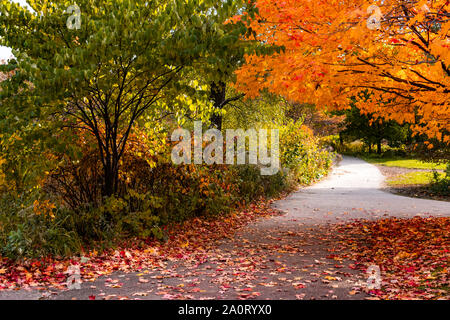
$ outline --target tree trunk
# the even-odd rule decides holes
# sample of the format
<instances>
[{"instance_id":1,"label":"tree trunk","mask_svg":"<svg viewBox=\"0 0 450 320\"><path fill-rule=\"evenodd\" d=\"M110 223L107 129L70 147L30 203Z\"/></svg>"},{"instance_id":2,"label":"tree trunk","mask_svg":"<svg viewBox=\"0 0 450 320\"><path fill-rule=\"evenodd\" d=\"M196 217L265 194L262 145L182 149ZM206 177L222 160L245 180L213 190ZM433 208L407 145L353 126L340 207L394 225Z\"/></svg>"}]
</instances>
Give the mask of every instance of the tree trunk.
<instances>
[{"instance_id":1,"label":"tree trunk","mask_svg":"<svg viewBox=\"0 0 450 320\"><path fill-rule=\"evenodd\" d=\"M226 100L226 84L221 81L217 83L213 82L211 85L211 90L210 97L214 104L214 107L215 111L220 111L224 106L224 104ZM222 126L223 118L221 115L217 114L213 114L211 117L211 125L216 127L218 130L222 130Z\"/></svg>"},{"instance_id":2,"label":"tree trunk","mask_svg":"<svg viewBox=\"0 0 450 320\"><path fill-rule=\"evenodd\" d=\"M381 155L382 151L382 141L380 140L378 140L377 145L377 154Z\"/></svg>"},{"instance_id":3,"label":"tree trunk","mask_svg":"<svg viewBox=\"0 0 450 320\"><path fill-rule=\"evenodd\" d=\"M118 159L114 156L108 155L105 160L104 171L104 177L103 196L110 197L116 194L118 190L118 163Z\"/></svg>"},{"instance_id":4,"label":"tree trunk","mask_svg":"<svg viewBox=\"0 0 450 320\"><path fill-rule=\"evenodd\" d=\"M369 154L373 153L372 152L372 144L370 143L368 144L369 150Z\"/></svg>"}]
</instances>

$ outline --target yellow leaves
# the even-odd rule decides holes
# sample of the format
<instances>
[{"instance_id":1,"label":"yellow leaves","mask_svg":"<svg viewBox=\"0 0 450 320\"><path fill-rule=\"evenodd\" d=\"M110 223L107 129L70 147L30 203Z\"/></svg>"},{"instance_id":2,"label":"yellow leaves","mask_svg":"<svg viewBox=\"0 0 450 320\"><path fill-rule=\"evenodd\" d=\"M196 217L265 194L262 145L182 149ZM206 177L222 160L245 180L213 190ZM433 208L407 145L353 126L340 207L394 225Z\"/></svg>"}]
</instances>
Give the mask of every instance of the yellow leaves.
<instances>
[{"instance_id":1,"label":"yellow leaves","mask_svg":"<svg viewBox=\"0 0 450 320\"><path fill-rule=\"evenodd\" d=\"M28 272L26 272L26 281L30 281L33 277L33 274Z\"/></svg>"},{"instance_id":2,"label":"yellow leaves","mask_svg":"<svg viewBox=\"0 0 450 320\"><path fill-rule=\"evenodd\" d=\"M3 172L1 168L2 166L5 162L5 160L0 157L0 188L1 188L7 185L7 184L4 173Z\"/></svg>"},{"instance_id":3,"label":"yellow leaves","mask_svg":"<svg viewBox=\"0 0 450 320\"><path fill-rule=\"evenodd\" d=\"M147 253L157 256L155 255L159 255L159 250L160 249L156 248L150 247L152 248L149 248L143 251L146 253Z\"/></svg>"},{"instance_id":4,"label":"yellow leaves","mask_svg":"<svg viewBox=\"0 0 450 320\"><path fill-rule=\"evenodd\" d=\"M41 202L37 200L35 200L33 206L33 210L36 215L42 215L46 217L50 217L53 221L55 217L54 212L56 208L56 206L48 200L45 200Z\"/></svg>"},{"instance_id":5,"label":"yellow leaves","mask_svg":"<svg viewBox=\"0 0 450 320\"><path fill-rule=\"evenodd\" d=\"M399 260L407 258L408 258L412 255L410 253L403 251L399 252L394 258L394 260Z\"/></svg>"},{"instance_id":6,"label":"yellow leaves","mask_svg":"<svg viewBox=\"0 0 450 320\"><path fill-rule=\"evenodd\" d=\"M183 248L187 248L189 245L189 241L185 241L187 242L181 244L180 247Z\"/></svg>"}]
</instances>

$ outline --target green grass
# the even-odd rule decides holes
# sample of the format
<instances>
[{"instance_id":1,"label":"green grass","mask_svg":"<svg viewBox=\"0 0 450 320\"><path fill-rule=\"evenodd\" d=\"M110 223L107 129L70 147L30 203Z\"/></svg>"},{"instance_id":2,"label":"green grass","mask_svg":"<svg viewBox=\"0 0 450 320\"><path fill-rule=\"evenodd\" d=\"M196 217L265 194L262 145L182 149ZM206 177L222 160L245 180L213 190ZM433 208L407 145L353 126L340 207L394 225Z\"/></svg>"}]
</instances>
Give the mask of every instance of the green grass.
<instances>
[{"instance_id":1,"label":"green grass","mask_svg":"<svg viewBox=\"0 0 450 320\"><path fill-rule=\"evenodd\" d=\"M433 181L433 173L431 172L412 172L406 174L400 175L387 180L388 185L393 186L416 185L428 185L432 183ZM444 173L440 173L441 178L442 178L446 175Z\"/></svg>"},{"instance_id":2,"label":"green grass","mask_svg":"<svg viewBox=\"0 0 450 320\"><path fill-rule=\"evenodd\" d=\"M410 159L391 157L384 157L382 158L374 156L369 156L365 155L360 158L370 163L381 165L389 167L397 167L413 169L446 170L446 164L439 164L427 162L415 159Z\"/></svg>"}]
</instances>

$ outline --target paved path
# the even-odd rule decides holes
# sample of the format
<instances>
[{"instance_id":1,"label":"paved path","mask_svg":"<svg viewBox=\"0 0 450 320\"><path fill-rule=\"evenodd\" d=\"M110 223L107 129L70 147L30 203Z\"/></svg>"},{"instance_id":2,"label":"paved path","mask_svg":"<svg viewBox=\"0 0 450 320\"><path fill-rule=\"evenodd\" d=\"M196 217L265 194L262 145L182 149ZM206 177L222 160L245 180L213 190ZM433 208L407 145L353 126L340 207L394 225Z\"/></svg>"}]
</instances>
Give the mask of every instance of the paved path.
<instances>
[{"instance_id":1,"label":"paved path","mask_svg":"<svg viewBox=\"0 0 450 320\"><path fill-rule=\"evenodd\" d=\"M125 274L117 273L99 279L93 283L83 283L82 289L55 293L47 298L54 299L86 299L93 296L97 299L240 299L363 299L366 295L359 290L364 283L366 276L352 269L351 262L331 259L341 236L334 231L333 226L355 219L377 219L389 216L405 217L422 216L450 216L450 203L403 197L380 191L383 176L375 166L354 158L345 157L340 164L327 179L311 187L305 188L274 204L275 208L285 211L285 215L261 220L240 231L230 240L224 240L208 254L208 260L203 263L181 262L169 262L164 270L146 270L140 274L134 273ZM34 293L16 293L12 295L0 292L0 298L37 298ZM119 283L121 288L112 288L110 283Z\"/></svg>"},{"instance_id":2,"label":"paved path","mask_svg":"<svg viewBox=\"0 0 450 320\"><path fill-rule=\"evenodd\" d=\"M348 157L344 157L343 161L332 173L329 178L313 186L304 189L291 195L286 199L277 203L275 207L288 212L286 219L293 217L300 219L306 223L321 223L343 221L351 219L373 219L382 218L387 216L406 217L435 215L436 216L450 216L450 203L446 202L405 197L389 193L381 190L384 178L377 167L359 159Z\"/></svg>"}]
</instances>

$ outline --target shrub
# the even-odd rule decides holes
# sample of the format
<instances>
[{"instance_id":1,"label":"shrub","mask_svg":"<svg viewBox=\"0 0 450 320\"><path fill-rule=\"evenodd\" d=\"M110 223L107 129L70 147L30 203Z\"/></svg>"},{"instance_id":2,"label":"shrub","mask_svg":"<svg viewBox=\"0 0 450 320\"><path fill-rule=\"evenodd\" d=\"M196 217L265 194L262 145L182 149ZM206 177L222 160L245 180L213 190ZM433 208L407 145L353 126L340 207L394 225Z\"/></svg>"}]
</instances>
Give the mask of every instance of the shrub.
<instances>
[{"instance_id":1,"label":"shrub","mask_svg":"<svg viewBox=\"0 0 450 320\"><path fill-rule=\"evenodd\" d=\"M327 151L320 149L319 141L308 127L304 126L301 121L294 122L292 121L281 129L280 140L280 151L281 163L283 167L289 174L294 181L302 185L307 185L327 174L329 169L332 165L333 155Z\"/></svg>"},{"instance_id":2,"label":"shrub","mask_svg":"<svg viewBox=\"0 0 450 320\"><path fill-rule=\"evenodd\" d=\"M450 196L450 163L448 163L446 169L445 176L442 176L438 171L434 170L433 171L433 181L431 185L431 190L436 193L445 196Z\"/></svg>"},{"instance_id":3,"label":"shrub","mask_svg":"<svg viewBox=\"0 0 450 320\"><path fill-rule=\"evenodd\" d=\"M52 206L47 206L48 202L44 202L44 206L41 206L39 202L35 201L33 205L23 202L23 198L15 198L4 195L0 200L0 210L2 213L0 216L0 251L1 255L14 259L20 259L26 257L44 257L49 255L56 256L67 256L79 252L81 248L81 242L76 232L69 230L64 227L64 221L68 218ZM41 211L45 206L49 207L49 211Z\"/></svg>"},{"instance_id":4,"label":"shrub","mask_svg":"<svg viewBox=\"0 0 450 320\"><path fill-rule=\"evenodd\" d=\"M272 176L261 176L259 165L228 166L224 165L203 166L189 165L173 165L170 160L171 146L163 135L144 133L138 130L131 135L129 148L124 153L120 169L118 195L103 198L100 174L100 160L88 138L80 134L78 141L82 156L77 160L65 155L53 155L59 162L59 166L48 172L41 185L22 195L5 193L0 204L0 242L2 255L12 258L72 255L87 247L108 247L122 240L137 238L149 238L166 239L164 229L167 225L200 216L209 217L227 213L242 205L248 204L263 197L273 197L299 183L308 184L326 174L331 164L331 157L329 153L320 149L311 131L299 122L281 128L281 163L285 169Z\"/></svg>"},{"instance_id":5,"label":"shrub","mask_svg":"<svg viewBox=\"0 0 450 320\"><path fill-rule=\"evenodd\" d=\"M334 152L335 151L336 151L341 147L341 143L339 135L332 135L328 136L322 137L319 139L319 145L323 148L332 147Z\"/></svg>"},{"instance_id":6,"label":"shrub","mask_svg":"<svg viewBox=\"0 0 450 320\"><path fill-rule=\"evenodd\" d=\"M260 168L255 165L239 165L235 169L238 178L236 182L238 186L238 196L248 203L260 197L274 197L289 187L286 175L281 171L274 175L266 176L262 176L260 173Z\"/></svg>"}]
</instances>

